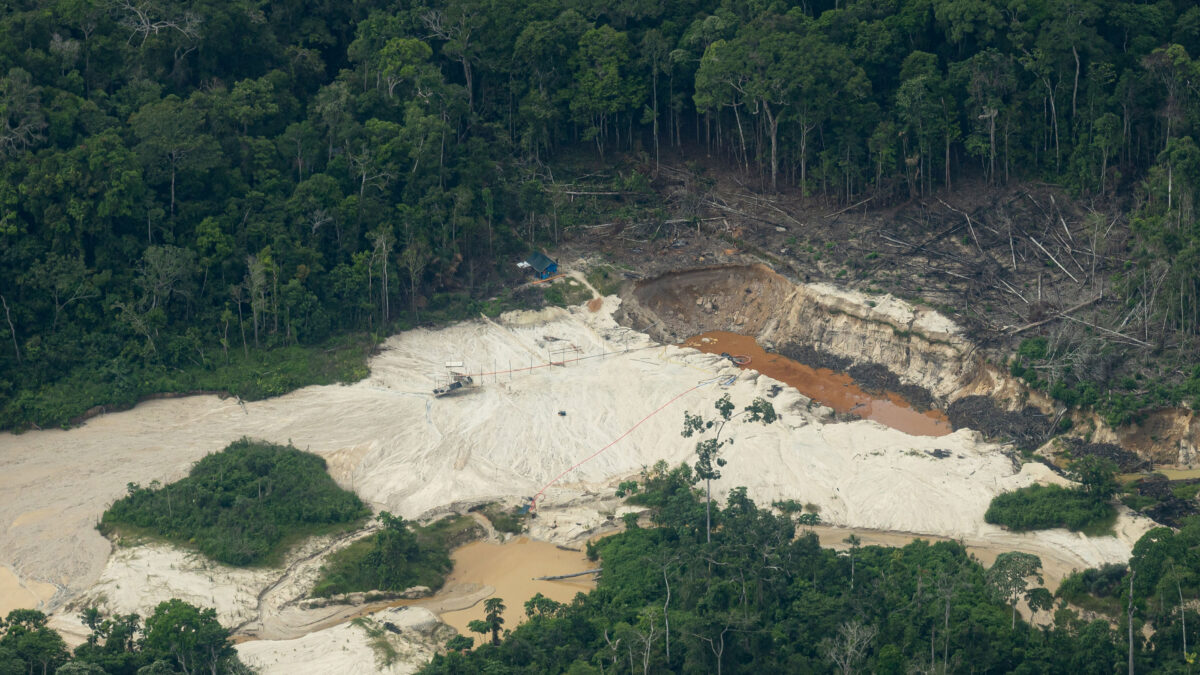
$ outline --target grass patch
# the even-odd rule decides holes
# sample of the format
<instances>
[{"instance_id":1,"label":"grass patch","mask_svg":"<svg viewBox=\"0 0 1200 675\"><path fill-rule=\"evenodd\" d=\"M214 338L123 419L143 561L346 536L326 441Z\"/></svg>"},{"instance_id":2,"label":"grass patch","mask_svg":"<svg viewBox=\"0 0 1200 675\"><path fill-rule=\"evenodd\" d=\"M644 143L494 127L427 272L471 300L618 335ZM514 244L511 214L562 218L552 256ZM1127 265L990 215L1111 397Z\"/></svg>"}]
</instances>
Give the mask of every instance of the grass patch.
<instances>
[{"instance_id":1,"label":"grass patch","mask_svg":"<svg viewBox=\"0 0 1200 675\"><path fill-rule=\"evenodd\" d=\"M452 566L448 553L455 547L476 538L481 534L479 525L469 516L457 516L443 519L424 527L417 526L385 512L379 515L384 526L381 531L356 542L329 557L321 571L321 575L312 592L313 597L326 597L337 594L372 590L401 591L414 586L426 586L434 590L440 588Z\"/></svg>"},{"instance_id":2,"label":"grass patch","mask_svg":"<svg viewBox=\"0 0 1200 675\"><path fill-rule=\"evenodd\" d=\"M619 290L623 280L621 274L617 272L614 268L608 265L599 265L594 267L587 273L586 277L588 281L597 291L602 296L616 295Z\"/></svg>"},{"instance_id":3,"label":"grass patch","mask_svg":"<svg viewBox=\"0 0 1200 675\"><path fill-rule=\"evenodd\" d=\"M565 307L578 305L592 298L592 292L584 285L574 278L567 277L548 283L543 291L546 303L554 306Z\"/></svg>"},{"instance_id":4,"label":"grass patch","mask_svg":"<svg viewBox=\"0 0 1200 675\"><path fill-rule=\"evenodd\" d=\"M1135 511L1142 511L1159 503L1159 500L1152 497L1135 494L1130 494L1121 497L1121 502L1129 508Z\"/></svg>"},{"instance_id":5,"label":"grass patch","mask_svg":"<svg viewBox=\"0 0 1200 675\"><path fill-rule=\"evenodd\" d=\"M351 621L352 625L362 628L368 637L368 643L375 655L377 667L382 670L390 668L399 657L399 653L388 637L388 631L376 622L366 617L358 617Z\"/></svg>"},{"instance_id":6,"label":"grass patch","mask_svg":"<svg viewBox=\"0 0 1200 675\"><path fill-rule=\"evenodd\" d=\"M524 529L523 520L525 516L516 509L507 509L496 503L489 503L477 510L486 517L497 531L513 534L520 534Z\"/></svg>"},{"instance_id":7,"label":"grass patch","mask_svg":"<svg viewBox=\"0 0 1200 675\"><path fill-rule=\"evenodd\" d=\"M1171 490L1175 497L1184 500L1191 500L1195 498L1200 489L1200 482L1180 484L1172 486Z\"/></svg>"},{"instance_id":8,"label":"grass patch","mask_svg":"<svg viewBox=\"0 0 1200 675\"><path fill-rule=\"evenodd\" d=\"M127 486L128 494L105 511L97 528L103 533L160 539L193 548L216 561L237 566L279 563L289 547L309 536L347 530L357 526L370 512L357 496L338 487L328 475L324 459L292 447L260 443L243 438L218 453L211 454L196 463L185 479L161 487L154 483L146 488L132 483Z\"/></svg>"},{"instance_id":9,"label":"grass patch","mask_svg":"<svg viewBox=\"0 0 1200 675\"><path fill-rule=\"evenodd\" d=\"M442 326L465 320L477 318L480 313L493 318L504 312L522 309L535 309L541 307L544 302L537 290L531 289L514 290L507 287L495 296L485 299L472 298L468 292L435 293L427 307L419 315L421 325ZM397 328L404 330L416 327L411 315L407 314L397 324Z\"/></svg>"},{"instance_id":10,"label":"grass patch","mask_svg":"<svg viewBox=\"0 0 1200 675\"><path fill-rule=\"evenodd\" d=\"M1034 485L996 496L985 513L985 521L992 524L1003 525L1014 531L1024 531L1048 529L1062 527L1092 536L1098 536L1110 533L1116 518L1116 511L1108 501L1099 499L1080 490L1067 489L1056 485Z\"/></svg>"}]
</instances>

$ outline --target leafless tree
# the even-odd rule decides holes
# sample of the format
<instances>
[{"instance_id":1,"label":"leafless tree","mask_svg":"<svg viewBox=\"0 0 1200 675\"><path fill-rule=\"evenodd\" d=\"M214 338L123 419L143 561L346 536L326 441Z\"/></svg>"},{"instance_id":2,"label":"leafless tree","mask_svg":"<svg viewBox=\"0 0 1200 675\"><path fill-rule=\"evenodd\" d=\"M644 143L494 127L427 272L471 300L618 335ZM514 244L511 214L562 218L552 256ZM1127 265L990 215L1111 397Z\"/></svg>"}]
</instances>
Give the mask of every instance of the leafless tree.
<instances>
[{"instance_id":1,"label":"leafless tree","mask_svg":"<svg viewBox=\"0 0 1200 675\"><path fill-rule=\"evenodd\" d=\"M187 11L173 15L164 7L150 0L115 0L111 6L118 15L118 22L130 31L129 45L138 40L138 47L142 47L150 36L171 32L176 32L189 40L196 41L200 36L201 17L193 12Z\"/></svg>"},{"instance_id":2,"label":"leafless tree","mask_svg":"<svg viewBox=\"0 0 1200 675\"><path fill-rule=\"evenodd\" d=\"M0 304L2 304L5 311L6 319L10 332L14 348L17 363L21 364L21 356L16 335L16 331L11 318L9 307L3 295L0 295Z\"/></svg>"},{"instance_id":3,"label":"leafless tree","mask_svg":"<svg viewBox=\"0 0 1200 675\"><path fill-rule=\"evenodd\" d=\"M308 222L311 231L310 234L315 235L321 227L332 222L334 220L327 209L321 208L317 208L308 215ZM340 232L339 239L340 241Z\"/></svg>"},{"instance_id":4,"label":"leafless tree","mask_svg":"<svg viewBox=\"0 0 1200 675\"><path fill-rule=\"evenodd\" d=\"M34 85L29 73L19 68L14 68L4 77L0 79L0 155L14 155L30 148L45 138L43 132L47 125L40 103L40 88Z\"/></svg>"},{"instance_id":5,"label":"leafless tree","mask_svg":"<svg viewBox=\"0 0 1200 675\"><path fill-rule=\"evenodd\" d=\"M819 648L823 655L835 664L843 675L853 675L878 632L876 627L863 624L855 620L844 623L840 626L836 637L828 637L821 641Z\"/></svg>"},{"instance_id":6,"label":"leafless tree","mask_svg":"<svg viewBox=\"0 0 1200 675\"><path fill-rule=\"evenodd\" d=\"M267 287L266 278L266 266L256 255L246 255L247 273L243 284L249 294L256 347L259 347L259 334L260 318L266 309L267 303L265 296L265 291Z\"/></svg>"},{"instance_id":7,"label":"leafless tree","mask_svg":"<svg viewBox=\"0 0 1200 675\"><path fill-rule=\"evenodd\" d=\"M443 52L450 56L458 58L462 67L468 96L468 110L473 111L473 72L471 64L472 46L471 40L472 36L474 13L464 12L454 17L449 17L439 10L428 10L422 14L421 19L432 35L444 41Z\"/></svg>"},{"instance_id":8,"label":"leafless tree","mask_svg":"<svg viewBox=\"0 0 1200 675\"><path fill-rule=\"evenodd\" d=\"M721 675L722 671L722 659L725 646L725 636L731 630L731 625L726 625L714 638L693 634L693 636L705 642L707 642L717 661L717 667L716 671L717 675Z\"/></svg>"},{"instance_id":9,"label":"leafless tree","mask_svg":"<svg viewBox=\"0 0 1200 675\"><path fill-rule=\"evenodd\" d=\"M364 145L360 153L348 155L355 174L360 184L360 191L359 196L361 200L368 185L374 186L382 192L393 175L379 166L377 160L372 154L370 148Z\"/></svg>"}]
</instances>

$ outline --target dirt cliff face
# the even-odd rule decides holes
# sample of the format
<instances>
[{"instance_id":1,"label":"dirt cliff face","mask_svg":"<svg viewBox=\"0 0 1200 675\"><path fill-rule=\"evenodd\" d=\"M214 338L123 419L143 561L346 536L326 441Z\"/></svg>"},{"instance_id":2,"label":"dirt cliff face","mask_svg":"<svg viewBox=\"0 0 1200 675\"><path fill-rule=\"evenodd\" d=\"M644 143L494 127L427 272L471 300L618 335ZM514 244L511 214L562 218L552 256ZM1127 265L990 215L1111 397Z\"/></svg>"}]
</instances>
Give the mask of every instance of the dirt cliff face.
<instances>
[{"instance_id":1,"label":"dirt cliff face","mask_svg":"<svg viewBox=\"0 0 1200 675\"><path fill-rule=\"evenodd\" d=\"M815 355L846 364L874 363L884 366L906 384L923 387L945 403L984 375L976 350L952 322L931 310L915 307L890 296L873 297L823 284L796 284L763 265L706 268L668 274L638 284L628 292L622 306L622 321L665 342L678 342L705 331L722 330L755 336L762 345L785 351L790 346L815 351Z\"/></svg>"},{"instance_id":2,"label":"dirt cliff face","mask_svg":"<svg viewBox=\"0 0 1200 675\"><path fill-rule=\"evenodd\" d=\"M1200 461L1200 417L1195 412L1182 408L1169 408L1148 413L1139 424L1132 425L1114 431L1097 422L1098 430L1095 436L1099 441L1116 443L1157 464L1174 464L1192 466Z\"/></svg>"}]
</instances>

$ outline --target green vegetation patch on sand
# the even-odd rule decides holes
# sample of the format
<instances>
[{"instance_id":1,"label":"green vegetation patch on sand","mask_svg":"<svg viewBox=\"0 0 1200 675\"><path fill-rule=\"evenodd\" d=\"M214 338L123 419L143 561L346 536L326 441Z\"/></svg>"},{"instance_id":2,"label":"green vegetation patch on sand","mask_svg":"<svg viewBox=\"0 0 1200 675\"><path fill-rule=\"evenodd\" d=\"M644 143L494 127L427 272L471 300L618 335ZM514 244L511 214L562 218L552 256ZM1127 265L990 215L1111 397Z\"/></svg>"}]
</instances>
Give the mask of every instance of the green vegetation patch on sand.
<instances>
[{"instance_id":1,"label":"green vegetation patch on sand","mask_svg":"<svg viewBox=\"0 0 1200 675\"><path fill-rule=\"evenodd\" d=\"M329 557L312 592L313 597L326 597L337 594L360 591L400 591L415 586L426 586L434 590L440 588L452 566L449 555L450 549L481 536L482 528L469 516L457 516L443 519L422 527L383 511L379 517L382 530L358 541Z\"/></svg>"},{"instance_id":2,"label":"green vegetation patch on sand","mask_svg":"<svg viewBox=\"0 0 1200 675\"><path fill-rule=\"evenodd\" d=\"M985 514L985 522L1004 526L1016 531L1040 530L1062 527L1092 535L1107 534L1115 520L1116 512L1113 506L1105 500L1100 500L1082 491L1069 489L1054 485L1034 485L999 495L994 498Z\"/></svg>"},{"instance_id":3,"label":"green vegetation patch on sand","mask_svg":"<svg viewBox=\"0 0 1200 675\"><path fill-rule=\"evenodd\" d=\"M183 480L160 487L153 483L149 488L130 483L127 496L117 501L103 515L98 529L105 534L117 533L149 536L192 547L218 562L239 566L277 563L291 544L306 536L342 531L355 527L370 512L356 495L337 486L327 472L324 459L298 449L242 439L200 460Z\"/></svg>"},{"instance_id":4,"label":"green vegetation patch on sand","mask_svg":"<svg viewBox=\"0 0 1200 675\"><path fill-rule=\"evenodd\" d=\"M523 519L527 514L516 508L507 508L497 503L489 503L477 509L488 520L497 531L512 534L519 534L524 531Z\"/></svg>"}]
</instances>

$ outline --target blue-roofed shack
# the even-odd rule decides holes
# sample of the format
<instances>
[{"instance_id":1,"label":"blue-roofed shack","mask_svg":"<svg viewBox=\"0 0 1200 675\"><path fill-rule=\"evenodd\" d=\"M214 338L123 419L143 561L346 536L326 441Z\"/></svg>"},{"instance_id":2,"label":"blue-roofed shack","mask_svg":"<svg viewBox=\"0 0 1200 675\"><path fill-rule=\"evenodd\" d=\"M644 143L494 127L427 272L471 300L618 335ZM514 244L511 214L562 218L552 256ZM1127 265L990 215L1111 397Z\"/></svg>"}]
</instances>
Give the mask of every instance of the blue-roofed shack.
<instances>
[{"instance_id":1,"label":"blue-roofed shack","mask_svg":"<svg viewBox=\"0 0 1200 675\"><path fill-rule=\"evenodd\" d=\"M558 270L558 264L554 260L539 252L534 252L529 256L525 262L532 269L539 279L546 279L556 274Z\"/></svg>"}]
</instances>

